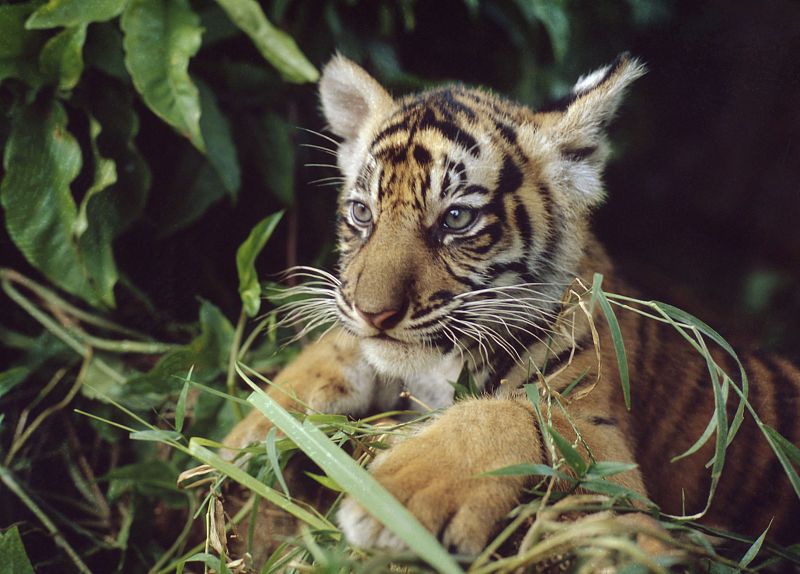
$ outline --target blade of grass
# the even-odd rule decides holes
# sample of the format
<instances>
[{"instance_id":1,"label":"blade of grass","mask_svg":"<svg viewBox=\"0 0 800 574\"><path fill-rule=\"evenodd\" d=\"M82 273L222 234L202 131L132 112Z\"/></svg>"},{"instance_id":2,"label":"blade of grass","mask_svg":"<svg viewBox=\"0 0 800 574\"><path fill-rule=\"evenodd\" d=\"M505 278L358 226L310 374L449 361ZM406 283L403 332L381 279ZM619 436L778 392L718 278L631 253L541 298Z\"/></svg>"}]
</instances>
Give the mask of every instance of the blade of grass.
<instances>
[{"instance_id":1,"label":"blade of grass","mask_svg":"<svg viewBox=\"0 0 800 574\"><path fill-rule=\"evenodd\" d=\"M462 573L461 568L430 532L422 526L410 512L384 489L365 469L360 466L309 421L301 422L296 419L265 393L237 367L239 374L254 390L248 399L254 406L291 439L318 465L373 516L402 540L424 560L443 573Z\"/></svg>"},{"instance_id":2,"label":"blade of grass","mask_svg":"<svg viewBox=\"0 0 800 574\"><path fill-rule=\"evenodd\" d=\"M800 477L797 472L793 467L790 458L797 455L796 451L786 448L785 443L790 444L777 431L758 421L760 427L766 438L781 464L789 479L796 494L800 499ZM794 445L790 445L795 449Z\"/></svg>"},{"instance_id":3,"label":"blade of grass","mask_svg":"<svg viewBox=\"0 0 800 574\"><path fill-rule=\"evenodd\" d=\"M194 436L189 443L189 452L197 459L213 467L233 480L246 487L265 499L316 529L325 530L336 530L335 526L328 521L311 513L287 498L277 491L265 485L239 467L216 454L203 446L204 440Z\"/></svg>"},{"instance_id":4,"label":"blade of grass","mask_svg":"<svg viewBox=\"0 0 800 574\"><path fill-rule=\"evenodd\" d=\"M625 403L627 410L631 411L630 384L628 366L625 348L619 324L617 319L606 296L601 287L602 279L602 275L595 273L592 288L592 300L598 302L603 312L608 323L613 345L614 346L623 393Z\"/></svg>"},{"instance_id":5,"label":"blade of grass","mask_svg":"<svg viewBox=\"0 0 800 574\"><path fill-rule=\"evenodd\" d=\"M747 568L759 552L767 534L772 524L771 520L769 525L747 551L739 562L739 566L743 569Z\"/></svg>"},{"instance_id":6,"label":"blade of grass","mask_svg":"<svg viewBox=\"0 0 800 574\"><path fill-rule=\"evenodd\" d=\"M274 474L283 491L287 497L290 497L288 486L284 478L280 464L276 444L277 430L274 426L268 432L265 442L267 455Z\"/></svg>"}]
</instances>

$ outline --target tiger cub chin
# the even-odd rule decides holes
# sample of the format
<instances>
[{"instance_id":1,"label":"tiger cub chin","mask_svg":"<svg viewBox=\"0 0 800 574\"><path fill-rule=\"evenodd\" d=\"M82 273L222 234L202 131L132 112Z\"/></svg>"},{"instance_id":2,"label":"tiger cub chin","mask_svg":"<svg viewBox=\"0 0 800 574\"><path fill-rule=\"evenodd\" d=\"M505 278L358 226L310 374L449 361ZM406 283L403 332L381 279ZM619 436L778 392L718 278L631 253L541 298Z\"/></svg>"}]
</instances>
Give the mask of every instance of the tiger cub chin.
<instances>
[{"instance_id":1,"label":"tiger cub chin","mask_svg":"<svg viewBox=\"0 0 800 574\"><path fill-rule=\"evenodd\" d=\"M535 111L479 89L454 84L395 99L355 63L337 55L325 68L320 84L322 109L331 131L341 139L336 157L343 179L338 208L339 275L312 271L330 295L314 300L317 314L337 317L339 327L305 349L277 378L268 392L284 406L298 408L290 396L318 411L356 415L398 407L401 394L442 412L411 435L377 456L369 467L374 476L452 551L469 554L479 553L530 484L525 477L481 476L484 472L513 464L551 462L534 410L519 388L547 374L551 389L561 391L580 377L588 392L574 391L567 408L572 422L558 409L552 410L552 426L572 442L578 429L594 459L636 463L638 467L610 479L655 501L665 513L678 514L702 511L708 492L713 439L692 457L669 463L702 435L715 407L706 363L673 328L631 312L617 313L629 363L632 409L626 409L606 321L596 320L598 346L583 310L565 313L564 295L578 277L590 285L593 273L603 273L606 291L631 293L616 277L612 263L589 229L590 213L605 197L602 174L609 153L605 132L630 84L645 73L642 64L624 54L617 61L578 80L569 96L553 106ZM773 520L770 534L776 541L797 542L799 501L756 425L748 415L730 449L714 502L704 519L709 524L742 533L760 533ZM800 370L780 358L759 355L742 358L751 379L750 399L764 422L795 443L800 435ZM347 497L340 506L338 521L350 542L365 547L402 548L404 543ZM255 411L229 434L227 444L241 445L264 437L270 424ZM465 364L484 396L453 403L453 384ZM730 373L738 372L733 360L720 354L716 361Z\"/></svg>"}]
</instances>

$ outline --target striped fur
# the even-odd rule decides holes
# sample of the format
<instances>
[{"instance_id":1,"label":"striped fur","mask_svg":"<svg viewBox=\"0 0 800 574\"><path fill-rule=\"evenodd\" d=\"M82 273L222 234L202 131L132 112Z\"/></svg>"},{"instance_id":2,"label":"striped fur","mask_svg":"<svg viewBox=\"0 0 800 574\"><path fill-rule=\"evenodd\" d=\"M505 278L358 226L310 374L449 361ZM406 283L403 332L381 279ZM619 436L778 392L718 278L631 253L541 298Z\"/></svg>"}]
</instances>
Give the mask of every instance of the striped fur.
<instances>
[{"instance_id":1,"label":"striped fur","mask_svg":"<svg viewBox=\"0 0 800 574\"><path fill-rule=\"evenodd\" d=\"M548 462L540 431L520 390L522 384L556 372L550 383L560 391L579 376L584 377L568 410L597 459L638 462L639 468L614 479L650 497L668 513L695 512L704 507L711 445L675 465L668 462L701 435L714 409L706 364L673 329L633 313L618 314L630 362L633 409L627 413L622 397L614 352L604 321L596 321L601 359L598 363L589 320L578 307L564 305L564 293L577 277L588 283L595 272L603 273L607 291L630 294L630 288L617 280L613 265L589 230L589 214L603 199L602 171L607 157L606 126L615 114L628 85L644 73L642 65L626 56L578 81L568 99L536 112L481 90L452 85L395 100L361 68L339 56L325 68L320 87L323 110L333 132L343 139L336 153L343 180L338 212L340 263L337 277L312 270L321 294L311 306L291 308L299 319L337 316L341 328L306 350L276 383L292 389L291 395L325 410L359 415L371 409L393 407L399 387L433 407L449 407L453 400L452 382L465 362L488 398L460 403L413 436L379 456L371 467L377 478L444 541L460 552L477 552L523 491L524 480L472 480L481 472L516 462ZM773 538L797 542L798 500L757 427L748 419L734 441L715 502L705 521L740 532L759 533L774 516ZM743 359L752 379L751 399L764 420L796 444L800 438L800 370L778 357L751 355ZM338 514L349 540L364 546L401 547L401 543L349 498ZM231 434L233 444L266 430L253 414ZM346 340L347 360L330 360L330 346ZM553 423L565 437L576 437L570 425L556 416ZM720 356L719 362L735 374L729 359Z\"/></svg>"}]
</instances>

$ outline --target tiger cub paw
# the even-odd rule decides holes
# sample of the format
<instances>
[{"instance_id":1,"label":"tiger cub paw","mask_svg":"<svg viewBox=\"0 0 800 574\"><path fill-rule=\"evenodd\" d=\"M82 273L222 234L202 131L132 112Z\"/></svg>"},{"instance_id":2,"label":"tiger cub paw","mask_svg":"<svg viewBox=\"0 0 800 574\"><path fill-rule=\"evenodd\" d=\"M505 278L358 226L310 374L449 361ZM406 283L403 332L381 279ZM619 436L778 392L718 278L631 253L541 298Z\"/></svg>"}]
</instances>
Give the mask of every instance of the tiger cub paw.
<instances>
[{"instance_id":1,"label":"tiger cub paw","mask_svg":"<svg viewBox=\"0 0 800 574\"><path fill-rule=\"evenodd\" d=\"M482 399L462 402L452 407L420 432L377 456L370 468L373 476L452 552L474 556L484 548L504 517L516 505L525 485L525 479L520 477L484 476L485 472L514 464L533 461L539 451L532 416L514 400ZM402 549L406 546L397 536L375 519L353 499L348 497L342 502L338 515L338 521L347 539L354 545L366 548Z\"/></svg>"}]
</instances>

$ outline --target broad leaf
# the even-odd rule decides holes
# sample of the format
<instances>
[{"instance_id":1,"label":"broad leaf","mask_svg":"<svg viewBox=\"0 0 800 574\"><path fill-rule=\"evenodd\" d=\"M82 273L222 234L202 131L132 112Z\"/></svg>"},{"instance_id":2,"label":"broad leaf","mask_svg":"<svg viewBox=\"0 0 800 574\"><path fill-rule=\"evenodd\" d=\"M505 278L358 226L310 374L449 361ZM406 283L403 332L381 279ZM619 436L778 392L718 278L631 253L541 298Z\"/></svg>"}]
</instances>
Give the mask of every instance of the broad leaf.
<instances>
[{"instance_id":1,"label":"broad leaf","mask_svg":"<svg viewBox=\"0 0 800 574\"><path fill-rule=\"evenodd\" d=\"M133 95L131 90L126 89L115 82L106 82L100 87L83 83L81 92L87 99L85 107L90 118L95 118L103 129L92 141L93 156L97 150L96 163L101 155L104 158L113 158L118 167L116 171L117 181L108 189L108 193L97 194L92 202L102 216L102 222L113 230L115 237L126 230L134 222L138 220L147 201L150 183L150 172L146 162L135 145L135 141L139 128L138 117L133 108ZM95 165L95 186L100 181Z\"/></svg>"},{"instance_id":2,"label":"broad leaf","mask_svg":"<svg viewBox=\"0 0 800 574\"><path fill-rule=\"evenodd\" d=\"M548 427L548 430L553 439L553 441L567 464L578 476L582 476L586 473L587 467L585 462L577 450L559 433L552 427Z\"/></svg>"},{"instance_id":3,"label":"broad leaf","mask_svg":"<svg viewBox=\"0 0 800 574\"><path fill-rule=\"evenodd\" d=\"M116 468L102 478L108 481L108 497L111 502L116 501L125 494L133 492L146 496L156 498L173 506L182 505L186 502L186 496L177 489L176 482L179 472L172 464L159 460L147 460ZM150 431L139 431L142 433Z\"/></svg>"},{"instance_id":4,"label":"broad leaf","mask_svg":"<svg viewBox=\"0 0 800 574\"><path fill-rule=\"evenodd\" d=\"M38 86L41 82L38 63L38 54L47 36L41 32L25 30L25 21L37 6L38 2L28 2L20 4L0 6L0 82L7 78L12 77L21 79L29 85Z\"/></svg>"},{"instance_id":5,"label":"broad leaf","mask_svg":"<svg viewBox=\"0 0 800 574\"><path fill-rule=\"evenodd\" d=\"M261 221L252 229L248 237L240 246L237 251L236 259L239 282L239 290L244 310L249 317L254 317L260 309L261 297L261 289L255 267L255 260L274 231L284 212L279 212L269 216Z\"/></svg>"},{"instance_id":6,"label":"broad leaf","mask_svg":"<svg viewBox=\"0 0 800 574\"><path fill-rule=\"evenodd\" d=\"M285 80L296 83L314 82L318 79L319 74L315 67L309 62L299 49L291 36L278 29L268 21L262 9L255 0L216 0L237 26L249 36L259 51L280 73Z\"/></svg>"},{"instance_id":7,"label":"broad leaf","mask_svg":"<svg viewBox=\"0 0 800 574\"><path fill-rule=\"evenodd\" d=\"M9 235L27 260L59 287L84 299L93 305L114 306L113 287L117 271L110 257L110 242L92 246L103 250L83 252L73 239L73 232L77 216L77 208L70 191L70 184L80 171L82 156L77 142L67 129L67 116L62 106L57 101L43 105L34 105L17 110L4 156L5 176L0 187L0 200L5 211L5 222Z\"/></svg>"},{"instance_id":8,"label":"broad leaf","mask_svg":"<svg viewBox=\"0 0 800 574\"><path fill-rule=\"evenodd\" d=\"M569 20L566 11L566 0L516 0L516 3L528 22L540 21L549 35L554 57L557 62L563 62L568 48L570 33Z\"/></svg>"},{"instance_id":9,"label":"broad leaf","mask_svg":"<svg viewBox=\"0 0 800 574\"><path fill-rule=\"evenodd\" d=\"M129 0L50 0L45 4L37 9L26 22L26 27L30 29L41 29L58 27L62 26L71 27L89 23L109 20L119 15Z\"/></svg>"},{"instance_id":10,"label":"broad leaf","mask_svg":"<svg viewBox=\"0 0 800 574\"><path fill-rule=\"evenodd\" d=\"M82 51L86 36L86 25L80 25L65 29L47 41L39 56L39 65L46 82L55 85L62 90L70 90L76 86L84 69Z\"/></svg>"},{"instance_id":11,"label":"broad leaf","mask_svg":"<svg viewBox=\"0 0 800 574\"><path fill-rule=\"evenodd\" d=\"M201 81L197 83L199 91L202 111L200 122L201 133L206 145L207 157L229 195L234 199L237 197L241 182L241 173L234 142L229 121L219 108L213 91Z\"/></svg>"},{"instance_id":12,"label":"broad leaf","mask_svg":"<svg viewBox=\"0 0 800 574\"><path fill-rule=\"evenodd\" d=\"M98 193L117 182L117 174L115 162L101 155L97 145L97 139L103 129L95 118L90 118L90 135L92 152L95 166L94 182L82 199L79 207L78 216L74 225L74 233L76 238L80 238L89 226L87 214L87 209L91 199Z\"/></svg>"},{"instance_id":13,"label":"broad leaf","mask_svg":"<svg viewBox=\"0 0 800 574\"><path fill-rule=\"evenodd\" d=\"M0 557L2 557L2 562L0 569L4 572L16 574L34 574L34 570L28 557L20 535L17 526L13 526L5 531L0 531Z\"/></svg>"},{"instance_id":14,"label":"broad leaf","mask_svg":"<svg viewBox=\"0 0 800 574\"><path fill-rule=\"evenodd\" d=\"M202 31L198 17L191 9L187 0L132 0L122 15L121 24L124 34L125 61L135 87L151 110L185 136L200 150L204 151L205 147L200 128L201 109L198 91L188 73L189 60L200 48Z\"/></svg>"},{"instance_id":15,"label":"broad leaf","mask_svg":"<svg viewBox=\"0 0 800 574\"><path fill-rule=\"evenodd\" d=\"M1 398L15 387L24 381L26 377L30 374L30 370L27 367L19 366L7 370L0 373L0 398Z\"/></svg>"}]
</instances>

